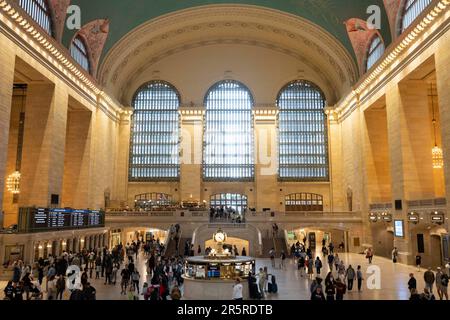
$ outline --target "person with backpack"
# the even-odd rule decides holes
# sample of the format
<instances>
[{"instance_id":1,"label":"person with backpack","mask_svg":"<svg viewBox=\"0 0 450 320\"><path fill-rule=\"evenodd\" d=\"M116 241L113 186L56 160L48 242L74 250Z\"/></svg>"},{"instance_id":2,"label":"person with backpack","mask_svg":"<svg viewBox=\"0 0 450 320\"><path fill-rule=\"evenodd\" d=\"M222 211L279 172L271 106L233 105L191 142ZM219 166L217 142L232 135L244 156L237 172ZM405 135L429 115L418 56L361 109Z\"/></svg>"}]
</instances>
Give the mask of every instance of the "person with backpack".
<instances>
[{"instance_id":1,"label":"person with backpack","mask_svg":"<svg viewBox=\"0 0 450 320\"><path fill-rule=\"evenodd\" d=\"M424 292L420 297L421 300L424 301L434 301L436 300L434 295L427 287L426 289L425 287Z\"/></svg>"},{"instance_id":2,"label":"person with backpack","mask_svg":"<svg viewBox=\"0 0 450 320\"><path fill-rule=\"evenodd\" d=\"M441 301L443 300L445 295L446 300L448 300L448 284L449 280L448 275L444 273L440 267L438 269L437 267L436 280L436 285L438 294Z\"/></svg>"},{"instance_id":3,"label":"person with backpack","mask_svg":"<svg viewBox=\"0 0 450 320\"><path fill-rule=\"evenodd\" d=\"M65 291L66 287L66 280L64 275L60 275L56 283L57 294L56 295L56 300L63 300L63 295Z\"/></svg>"},{"instance_id":4,"label":"person with backpack","mask_svg":"<svg viewBox=\"0 0 450 320\"><path fill-rule=\"evenodd\" d=\"M5 300L9 300L10 301L14 300L14 290L13 281L9 281L7 285L4 290L4 292Z\"/></svg>"},{"instance_id":5,"label":"person with backpack","mask_svg":"<svg viewBox=\"0 0 450 320\"><path fill-rule=\"evenodd\" d=\"M353 286L355 277L356 275L355 271L351 265L350 264L347 270L346 269L345 278L347 279L348 285L348 290L351 291L353 290Z\"/></svg>"},{"instance_id":6,"label":"person with backpack","mask_svg":"<svg viewBox=\"0 0 450 320\"><path fill-rule=\"evenodd\" d=\"M124 268L121 273L121 294L127 295L126 294L128 293L126 292L130 278L130 274L128 268Z\"/></svg>"},{"instance_id":7,"label":"person with backpack","mask_svg":"<svg viewBox=\"0 0 450 320\"><path fill-rule=\"evenodd\" d=\"M330 253L328 256L327 261L328 259L329 271L331 272L333 271L334 257L334 255Z\"/></svg>"},{"instance_id":8,"label":"person with backpack","mask_svg":"<svg viewBox=\"0 0 450 320\"><path fill-rule=\"evenodd\" d=\"M312 294L311 299L311 301L324 301L326 300L323 292L322 287L317 287Z\"/></svg>"},{"instance_id":9,"label":"person with backpack","mask_svg":"<svg viewBox=\"0 0 450 320\"><path fill-rule=\"evenodd\" d=\"M321 273L321 270L323 266L322 262L319 257L317 257L315 262L315 266L317 274L318 275L322 274Z\"/></svg>"}]
</instances>

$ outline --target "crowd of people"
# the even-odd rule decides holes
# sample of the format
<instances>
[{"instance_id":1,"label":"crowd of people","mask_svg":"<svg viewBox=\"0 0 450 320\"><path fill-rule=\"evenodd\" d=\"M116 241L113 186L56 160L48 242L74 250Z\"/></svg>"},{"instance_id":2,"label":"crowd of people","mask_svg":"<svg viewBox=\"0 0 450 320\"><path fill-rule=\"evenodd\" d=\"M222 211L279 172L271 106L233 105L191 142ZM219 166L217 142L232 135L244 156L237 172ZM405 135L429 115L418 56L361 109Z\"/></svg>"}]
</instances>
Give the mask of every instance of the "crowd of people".
<instances>
[{"instance_id":1,"label":"crowd of people","mask_svg":"<svg viewBox=\"0 0 450 320\"><path fill-rule=\"evenodd\" d=\"M236 224L245 223L245 218L246 212L240 213L238 212L234 209L230 207L219 206L221 207L211 207L210 210L210 220L213 221L228 221L232 223L238 223Z\"/></svg>"},{"instance_id":2,"label":"crowd of people","mask_svg":"<svg viewBox=\"0 0 450 320\"><path fill-rule=\"evenodd\" d=\"M62 300L97 300L97 292L91 282L96 281L97 286L102 281L106 287L120 285L120 293L131 300L165 300L169 299L176 300L181 299L181 291L184 260L181 256L166 257L164 245L156 238L145 242L135 241L124 246L120 244L110 250L106 247L95 249L84 249L78 253L63 251L60 257L55 257L50 254L46 259L41 258L33 265L27 265L21 261L15 262L12 267L13 275L4 290L6 300L29 300L33 299ZM145 259L146 274L141 276L136 265L138 259Z\"/></svg>"}]
</instances>

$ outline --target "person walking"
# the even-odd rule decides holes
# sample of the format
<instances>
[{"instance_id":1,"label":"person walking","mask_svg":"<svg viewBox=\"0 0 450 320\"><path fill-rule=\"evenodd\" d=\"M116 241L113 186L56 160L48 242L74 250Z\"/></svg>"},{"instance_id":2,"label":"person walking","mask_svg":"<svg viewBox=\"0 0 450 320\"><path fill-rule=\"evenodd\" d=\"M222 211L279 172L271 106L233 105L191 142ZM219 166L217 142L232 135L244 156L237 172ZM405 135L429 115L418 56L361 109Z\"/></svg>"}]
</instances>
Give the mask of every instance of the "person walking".
<instances>
[{"instance_id":1,"label":"person walking","mask_svg":"<svg viewBox=\"0 0 450 320\"><path fill-rule=\"evenodd\" d=\"M354 280L356 275L355 271L351 265L350 264L348 268L346 271L345 277L346 277L348 285L348 291L352 291L353 289Z\"/></svg>"},{"instance_id":2,"label":"person walking","mask_svg":"<svg viewBox=\"0 0 450 320\"><path fill-rule=\"evenodd\" d=\"M435 282L435 275L433 272L431 267L429 267L427 271L424 274L425 288L427 288L432 295L433 292L433 286Z\"/></svg>"},{"instance_id":3,"label":"person walking","mask_svg":"<svg viewBox=\"0 0 450 320\"><path fill-rule=\"evenodd\" d=\"M418 269L418 272L421 272L422 257L421 256L418 252L415 258L416 264L416 265Z\"/></svg>"},{"instance_id":4,"label":"person walking","mask_svg":"<svg viewBox=\"0 0 450 320\"><path fill-rule=\"evenodd\" d=\"M337 301L341 301L344 300L344 296L346 292L347 289L345 284L342 282L340 278L336 279L336 299Z\"/></svg>"},{"instance_id":5,"label":"person walking","mask_svg":"<svg viewBox=\"0 0 450 320\"><path fill-rule=\"evenodd\" d=\"M307 262L308 268L308 274L311 281L314 277L314 260L310 258L309 258Z\"/></svg>"},{"instance_id":6,"label":"person walking","mask_svg":"<svg viewBox=\"0 0 450 320\"><path fill-rule=\"evenodd\" d=\"M441 301L444 299L444 295L447 301L448 299L448 276L444 273L440 267L437 268L436 279L436 285L439 298Z\"/></svg>"},{"instance_id":7,"label":"person walking","mask_svg":"<svg viewBox=\"0 0 450 320\"><path fill-rule=\"evenodd\" d=\"M336 289L335 282L333 276L331 272L329 272L325 280L325 292L327 301L335 301Z\"/></svg>"},{"instance_id":8,"label":"person walking","mask_svg":"<svg viewBox=\"0 0 450 320\"><path fill-rule=\"evenodd\" d=\"M409 276L410 278L408 282L408 288L411 293L412 293L413 290L417 290L417 280L415 278L413 273L412 272Z\"/></svg>"},{"instance_id":9,"label":"person walking","mask_svg":"<svg viewBox=\"0 0 450 320\"><path fill-rule=\"evenodd\" d=\"M368 263L371 264L372 264L373 257L374 255L373 250L372 248L368 248L366 251L366 258L368 259Z\"/></svg>"},{"instance_id":10,"label":"person walking","mask_svg":"<svg viewBox=\"0 0 450 320\"><path fill-rule=\"evenodd\" d=\"M313 292L311 297L311 301L324 301L326 300L323 292L322 287L316 287L315 291Z\"/></svg>"},{"instance_id":11,"label":"person walking","mask_svg":"<svg viewBox=\"0 0 450 320\"><path fill-rule=\"evenodd\" d=\"M398 261L398 257L399 253L397 247L393 247L395 248L392 251L392 260L395 265Z\"/></svg>"},{"instance_id":12,"label":"person walking","mask_svg":"<svg viewBox=\"0 0 450 320\"><path fill-rule=\"evenodd\" d=\"M306 262L303 256L301 254L298 260L298 269L300 272L300 276L303 278L305 271L305 264Z\"/></svg>"},{"instance_id":13,"label":"person walking","mask_svg":"<svg viewBox=\"0 0 450 320\"><path fill-rule=\"evenodd\" d=\"M321 270L323 266L322 262L319 257L317 257L315 262L315 266L318 277L321 273Z\"/></svg>"},{"instance_id":14,"label":"person walking","mask_svg":"<svg viewBox=\"0 0 450 320\"><path fill-rule=\"evenodd\" d=\"M329 253L327 260L328 258L329 271L331 272L333 271L334 255L330 253L330 255Z\"/></svg>"},{"instance_id":15,"label":"person walking","mask_svg":"<svg viewBox=\"0 0 450 320\"><path fill-rule=\"evenodd\" d=\"M336 271L338 271L339 266L341 263L341 261L337 252L334 256L334 263Z\"/></svg>"},{"instance_id":16,"label":"person walking","mask_svg":"<svg viewBox=\"0 0 450 320\"><path fill-rule=\"evenodd\" d=\"M285 261L287 257L285 252L284 249L281 253L280 260L280 269L285 270L286 267L285 262Z\"/></svg>"},{"instance_id":17,"label":"person walking","mask_svg":"<svg viewBox=\"0 0 450 320\"><path fill-rule=\"evenodd\" d=\"M233 287L233 300L238 301L242 301L243 299L243 286L241 283L241 282L240 278L236 278L235 284Z\"/></svg>"},{"instance_id":18,"label":"person walking","mask_svg":"<svg viewBox=\"0 0 450 320\"><path fill-rule=\"evenodd\" d=\"M265 288L266 276L263 270L263 268L260 268L258 276L258 285L261 297L264 298L265 296Z\"/></svg>"},{"instance_id":19,"label":"person walking","mask_svg":"<svg viewBox=\"0 0 450 320\"><path fill-rule=\"evenodd\" d=\"M66 280L64 275L60 275L56 283L56 287L57 291L56 296L56 300L63 300L63 295L65 291L66 287Z\"/></svg>"},{"instance_id":20,"label":"person walking","mask_svg":"<svg viewBox=\"0 0 450 320\"><path fill-rule=\"evenodd\" d=\"M362 291L363 277L362 268L363 267L359 266L358 265L356 274L358 287L358 292L360 292Z\"/></svg>"},{"instance_id":21,"label":"person walking","mask_svg":"<svg viewBox=\"0 0 450 320\"><path fill-rule=\"evenodd\" d=\"M269 251L270 261L271 259L272 268L275 269L275 249L273 248Z\"/></svg>"}]
</instances>

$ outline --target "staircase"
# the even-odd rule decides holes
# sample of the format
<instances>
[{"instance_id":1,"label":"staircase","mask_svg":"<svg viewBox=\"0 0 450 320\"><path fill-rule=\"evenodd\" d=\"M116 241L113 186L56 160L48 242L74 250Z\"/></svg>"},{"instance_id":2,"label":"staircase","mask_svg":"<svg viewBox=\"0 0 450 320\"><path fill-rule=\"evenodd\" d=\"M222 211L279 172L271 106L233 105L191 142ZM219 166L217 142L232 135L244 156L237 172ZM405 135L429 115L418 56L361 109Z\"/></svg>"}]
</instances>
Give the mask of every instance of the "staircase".
<instances>
[{"instance_id":1,"label":"staircase","mask_svg":"<svg viewBox=\"0 0 450 320\"><path fill-rule=\"evenodd\" d=\"M176 250L176 244L175 240L173 240L169 239L167 246L167 247L164 254L166 257L170 257L178 255L178 252Z\"/></svg>"},{"instance_id":2,"label":"staircase","mask_svg":"<svg viewBox=\"0 0 450 320\"><path fill-rule=\"evenodd\" d=\"M274 248L276 253L276 258L280 257L282 251L284 250L285 254L288 255L289 251L287 250L286 245L285 239L281 238L274 238L270 237L272 238L266 238L262 240L263 242L263 253L262 258L270 258L270 254L269 253L272 248Z\"/></svg>"}]
</instances>

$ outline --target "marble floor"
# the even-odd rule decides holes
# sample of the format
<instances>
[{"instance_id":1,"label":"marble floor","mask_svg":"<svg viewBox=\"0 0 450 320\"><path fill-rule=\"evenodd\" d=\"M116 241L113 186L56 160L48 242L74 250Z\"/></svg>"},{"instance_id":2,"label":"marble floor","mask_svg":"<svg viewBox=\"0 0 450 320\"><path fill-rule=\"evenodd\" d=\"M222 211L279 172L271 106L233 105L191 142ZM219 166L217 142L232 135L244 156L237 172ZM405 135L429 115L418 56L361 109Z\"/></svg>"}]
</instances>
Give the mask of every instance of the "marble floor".
<instances>
[{"instance_id":1,"label":"marble floor","mask_svg":"<svg viewBox=\"0 0 450 320\"><path fill-rule=\"evenodd\" d=\"M345 300L409 300L409 294L407 286L410 273L414 273L417 279L419 292L423 292L424 285L423 276L424 269L420 273L416 268L400 264L394 264L388 259L375 257L372 266L379 266L380 274L380 289L368 289L366 280L361 293L354 288L353 292L348 292L345 296ZM267 266L270 273L276 276L279 289L279 293L275 295L268 294L266 300L310 300L309 288L311 281L305 277L301 277L293 260L289 259L284 271L278 268L272 269L270 259L257 259L257 268ZM97 300L127 300L127 296L120 294L120 285L104 285L103 280L90 279L91 285L97 290ZM366 274L369 265L364 255L350 254L339 254L347 267L350 263L356 270L356 266L361 265L366 279L370 279L370 274ZM145 262L143 257L139 257L137 265L141 275L141 288L146 279ZM6 285L6 282L0 282L0 298L3 298L3 289ZM328 271L328 265L322 271L321 277L325 278ZM230 300L232 291L230 287Z\"/></svg>"}]
</instances>

